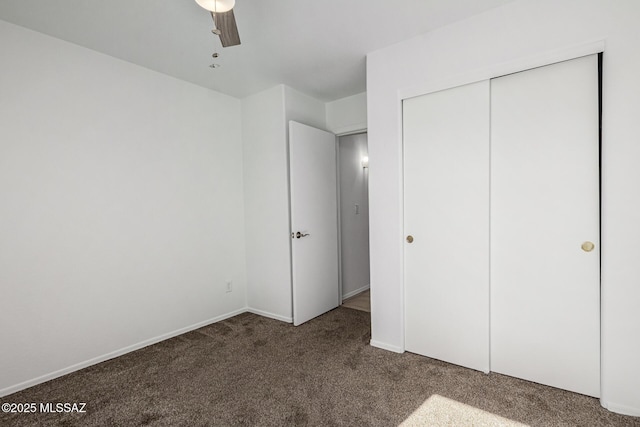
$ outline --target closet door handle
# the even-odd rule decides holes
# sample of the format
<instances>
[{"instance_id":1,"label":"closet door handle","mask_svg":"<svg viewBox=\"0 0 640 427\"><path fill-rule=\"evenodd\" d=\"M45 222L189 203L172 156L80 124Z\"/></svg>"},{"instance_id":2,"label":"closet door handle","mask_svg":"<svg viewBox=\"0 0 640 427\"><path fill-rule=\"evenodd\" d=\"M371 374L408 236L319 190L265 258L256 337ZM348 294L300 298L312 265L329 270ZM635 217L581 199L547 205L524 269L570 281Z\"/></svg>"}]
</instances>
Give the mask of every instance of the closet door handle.
<instances>
[{"instance_id":1,"label":"closet door handle","mask_svg":"<svg viewBox=\"0 0 640 427\"><path fill-rule=\"evenodd\" d=\"M586 252L590 252L595 248L595 244L589 241L585 241L581 246L582 250Z\"/></svg>"}]
</instances>

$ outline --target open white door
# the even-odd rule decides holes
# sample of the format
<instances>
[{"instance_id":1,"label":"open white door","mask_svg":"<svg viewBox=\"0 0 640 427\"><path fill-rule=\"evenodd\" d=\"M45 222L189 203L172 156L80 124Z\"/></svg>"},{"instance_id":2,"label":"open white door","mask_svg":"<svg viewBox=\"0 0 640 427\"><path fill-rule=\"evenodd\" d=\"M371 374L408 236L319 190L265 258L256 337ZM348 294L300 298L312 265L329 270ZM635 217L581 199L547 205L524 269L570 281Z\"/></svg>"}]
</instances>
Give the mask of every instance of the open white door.
<instances>
[{"instance_id":1,"label":"open white door","mask_svg":"<svg viewBox=\"0 0 640 427\"><path fill-rule=\"evenodd\" d=\"M290 173L293 300L293 315L294 325L299 325L332 309L339 305L338 238L337 201L336 140L332 133L291 121L289 125L289 151Z\"/></svg>"}]
</instances>

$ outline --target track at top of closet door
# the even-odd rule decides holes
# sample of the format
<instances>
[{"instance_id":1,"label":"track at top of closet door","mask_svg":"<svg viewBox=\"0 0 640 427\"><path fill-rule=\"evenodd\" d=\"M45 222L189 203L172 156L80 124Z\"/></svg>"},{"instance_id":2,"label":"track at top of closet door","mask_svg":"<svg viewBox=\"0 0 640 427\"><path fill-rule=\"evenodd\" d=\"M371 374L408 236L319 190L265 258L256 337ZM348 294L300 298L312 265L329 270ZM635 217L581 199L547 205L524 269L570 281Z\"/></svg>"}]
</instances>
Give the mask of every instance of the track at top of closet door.
<instances>
[{"instance_id":1,"label":"track at top of closet door","mask_svg":"<svg viewBox=\"0 0 640 427\"><path fill-rule=\"evenodd\" d=\"M596 54L491 80L491 370L513 376L593 396L600 394L599 169L598 63ZM588 253L581 246L591 241L595 248Z\"/></svg>"}]
</instances>

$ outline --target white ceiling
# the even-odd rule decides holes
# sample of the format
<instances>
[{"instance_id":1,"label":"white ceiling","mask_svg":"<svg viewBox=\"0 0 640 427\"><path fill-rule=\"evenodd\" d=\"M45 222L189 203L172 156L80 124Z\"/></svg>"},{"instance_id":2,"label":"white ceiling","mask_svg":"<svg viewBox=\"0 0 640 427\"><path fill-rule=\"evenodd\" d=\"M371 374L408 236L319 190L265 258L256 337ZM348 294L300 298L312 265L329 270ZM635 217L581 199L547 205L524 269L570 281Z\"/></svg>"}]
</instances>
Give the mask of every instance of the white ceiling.
<instances>
[{"instance_id":1,"label":"white ceiling","mask_svg":"<svg viewBox=\"0 0 640 427\"><path fill-rule=\"evenodd\" d=\"M0 19L69 41L124 60L239 98L282 83L324 101L329 101L365 91L365 57L367 53L501 5L511 0L236 0L235 13L242 45L222 49L218 38L211 34L212 22L210 15L192 0L0 0ZM216 61L210 56L216 50L222 55ZM221 68L211 69L208 65L214 62L221 64Z\"/></svg>"}]
</instances>

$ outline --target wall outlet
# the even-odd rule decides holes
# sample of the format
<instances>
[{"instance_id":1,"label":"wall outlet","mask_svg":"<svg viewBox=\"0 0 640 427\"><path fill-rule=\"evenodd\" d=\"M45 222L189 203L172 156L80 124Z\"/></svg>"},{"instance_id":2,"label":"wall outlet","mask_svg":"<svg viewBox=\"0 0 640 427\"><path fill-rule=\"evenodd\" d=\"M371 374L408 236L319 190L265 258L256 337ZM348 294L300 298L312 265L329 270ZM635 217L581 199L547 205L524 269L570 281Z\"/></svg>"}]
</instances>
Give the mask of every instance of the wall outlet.
<instances>
[{"instance_id":1,"label":"wall outlet","mask_svg":"<svg viewBox=\"0 0 640 427\"><path fill-rule=\"evenodd\" d=\"M232 292L233 288L233 286L232 281L228 280L227 282L226 280L226 293L228 293Z\"/></svg>"}]
</instances>

